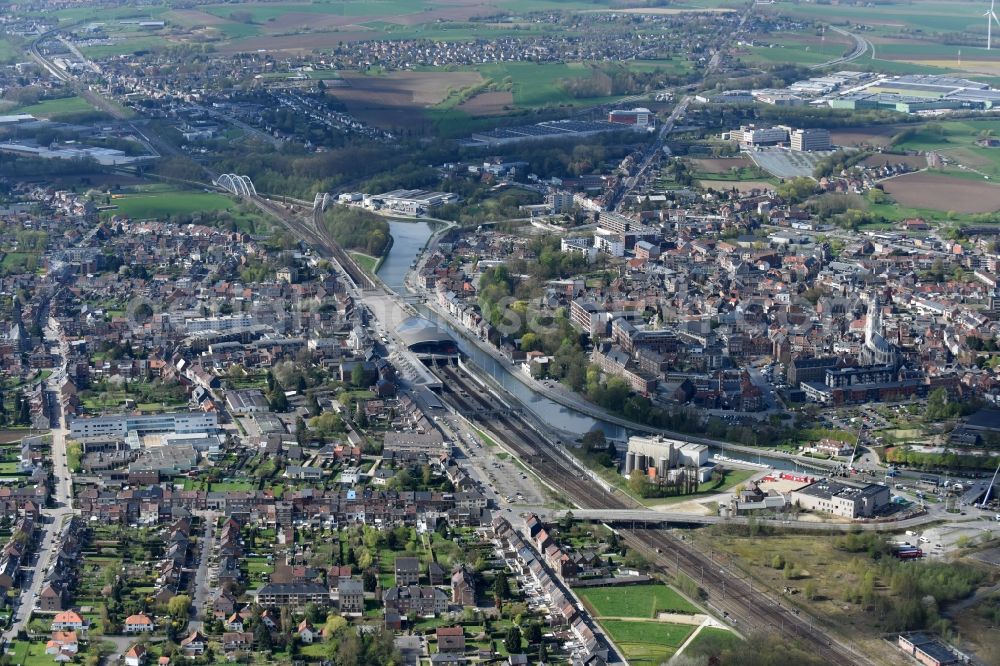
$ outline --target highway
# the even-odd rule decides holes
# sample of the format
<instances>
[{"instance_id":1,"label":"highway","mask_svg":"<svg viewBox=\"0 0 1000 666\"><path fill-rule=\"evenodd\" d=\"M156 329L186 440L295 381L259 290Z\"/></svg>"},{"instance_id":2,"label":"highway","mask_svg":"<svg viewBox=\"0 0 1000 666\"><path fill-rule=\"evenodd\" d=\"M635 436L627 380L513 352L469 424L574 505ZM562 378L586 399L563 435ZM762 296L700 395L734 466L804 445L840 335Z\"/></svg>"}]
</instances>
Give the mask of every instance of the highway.
<instances>
[{"instance_id":1,"label":"highway","mask_svg":"<svg viewBox=\"0 0 1000 666\"><path fill-rule=\"evenodd\" d=\"M870 660L828 634L814 621L781 603L768 592L754 589L748 579L720 565L691 546L661 530L623 530L622 535L631 546L640 549L662 571L670 573L681 572L697 582L706 593L709 607L740 630L765 629L797 641L806 649L833 664L872 664ZM587 477L567 459L568 455L540 433L543 426L528 422L522 414L505 414L508 406L486 391L466 374L452 367L436 368L446 388L443 397L452 407L495 435L526 465L549 485L559 490L575 505L616 510L639 508L632 499L621 493L610 493Z\"/></svg>"},{"instance_id":2,"label":"highway","mask_svg":"<svg viewBox=\"0 0 1000 666\"><path fill-rule=\"evenodd\" d=\"M844 36L851 38L854 42L854 49L849 53L843 56L821 63L809 67L815 70L850 62L862 57L870 48L874 57L874 48L868 40L856 34L841 28L830 25L830 29Z\"/></svg>"}]
</instances>

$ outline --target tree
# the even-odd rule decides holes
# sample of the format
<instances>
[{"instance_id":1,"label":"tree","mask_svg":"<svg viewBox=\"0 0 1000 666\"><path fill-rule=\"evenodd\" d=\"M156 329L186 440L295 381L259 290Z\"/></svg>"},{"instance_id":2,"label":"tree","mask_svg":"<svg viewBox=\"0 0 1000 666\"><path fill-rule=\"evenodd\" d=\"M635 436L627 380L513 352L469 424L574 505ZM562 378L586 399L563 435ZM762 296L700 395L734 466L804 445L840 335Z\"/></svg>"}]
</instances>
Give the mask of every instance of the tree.
<instances>
[{"instance_id":1,"label":"tree","mask_svg":"<svg viewBox=\"0 0 1000 666\"><path fill-rule=\"evenodd\" d=\"M329 613L327 616L323 631L326 637L333 637L346 627L348 623L346 619L342 616L334 613Z\"/></svg>"},{"instance_id":2,"label":"tree","mask_svg":"<svg viewBox=\"0 0 1000 666\"><path fill-rule=\"evenodd\" d=\"M534 623L529 624L525 632L524 638L530 644L538 644L542 639L542 632L541 627L538 623Z\"/></svg>"},{"instance_id":3,"label":"tree","mask_svg":"<svg viewBox=\"0 0 1000 666\"><path fill-rule=\"evenodd\" d=\"M510 598L511 594L509 583L505 574L501 572L494 577L493 588L494 595L501 599L501 600Z\"/></svg>"},{"instance_id":4,"label":"tree","mask_svg":"<svg viewBox=\"0 0 1000 666\"><path fill-rule=\"evenodd\" d=\"M607 441L604 432L598 428L595 428L584 435L581 441L587 451L596 451L606 449L607 445Z\"/></svg>"},{"instance_id":5,"label":"tree","mask_svg":"<svg viewBox=\"0 0 1000 666\"><path fill-rule=\"evenodd\" d=\"M170 615L177 619L183 619L187 617L192 603L191 597L187 595L182 594L172 597L167 603L167 610Z\"/></svg>"},{"instance_id":6,"label":"tree","mask_svg":"<svg viewBox=\"0 0 1000 666\"><path fill-rule=\"evenodd\" d=\"M509 654L521 653L521 631L516 625L507 630L505 637L505 646Z\"/></svg>"},{"instance_id":7,"label":"tree","mask_svg":"<svg viewBox=\"0 0 1000 666\"><path fill-rule=\"evenodd\" d=\"M367 375L363 363L358 363L353 367L351 374L351 381L352 385L358 388L364 387L366 385Z\"/></svg>"},{"instance_id":8,"label":"tree","mask_svg":"<svg viewBox=\"0 0 1000 666\"><path fill-rule=\"evenodd\" d=\"M28 400L19 396L20 402L18 413L18 423L24 425L28 425L31 423L30 414L30 405Z\"/></svg>"},{"instance_id":9,"label":"tree","mask_svg":"<svg viewBox=\"0 0 1000 666\"><path fill-rule=\"evenodd\" d=\"M266 625L262 621L257 621L253 629L254 643L255 648L259 651L270 651L272 648L272 640L270 632Z\"/></svg>"},{"instance_id":10,"label":"tree","mask_svg":"<svg viewBox=\"0 0 1000 666\"><path fill-rule=\"evenodd\" d=\"M378 579L374 571L370 569L366 569L362 574L363 590L370 592L374 592L378 584Z\"/></svg>"},{"instance_id":11,"label":"tree","mask_svg":"<svg viewBox=\"0 0 1000 666\"><path fill-rule=\"evenodd\" d=\"M283 388L283 387L275 381L274 388L275 389L270 392L269 407L273 412L287 412L289 408L289 404Z\"/></svg>"}]
</instances>

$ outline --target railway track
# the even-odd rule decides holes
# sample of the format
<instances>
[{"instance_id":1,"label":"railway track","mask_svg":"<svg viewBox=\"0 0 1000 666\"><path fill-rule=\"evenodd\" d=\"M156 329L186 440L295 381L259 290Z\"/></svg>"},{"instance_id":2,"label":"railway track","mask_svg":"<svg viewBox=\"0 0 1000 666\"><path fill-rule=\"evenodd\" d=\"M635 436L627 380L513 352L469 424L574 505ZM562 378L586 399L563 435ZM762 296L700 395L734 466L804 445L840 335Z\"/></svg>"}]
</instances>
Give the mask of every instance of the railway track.
<instances>
[{"instance_id":1,"label":"railway track","mask_svg":"<svg viewBox=\"0 0 1000 666\"><path fill-rule=\"evenodd\" d=\"M503 439L505 446L510 449L524 462L530 463L534 471L545 478L551 476L561 479L559 484L551 483L549 478L544 479L551 485L563 491L576 503L601 495L605 506L616 508L635 508L634 504L624 502L581 478L582 472L576 469L525 421L522 416L502 414L498 407L500 402L483 394L483 389L465 374L451 367L433 368L444 380L447 399L464 415L471 421L480 423ZM541 472L548 469L548 475Z\"/></svg>"},{"instance_id":2,"label":"railway track","mask_svg":"<svg viewBox=\"0 0 1000 666\"><path fill-rule=\"evenodd\" d=\"M752 579L716 560L713 553L706 554L664 530L646 529L620 529L620 533L627 543L641 552L662 572L668 574L682 573L697 583L707 594L706 604L740 631L768 630L798 641L804 648L831 664L873 664L869 659L828 636L797 610L753 585ZM504 413L503 404L462 371L448 366L431 368L444 380L443 398L470 421L480 423L496 434L522 461L531 463L532 470L551 486L565 493L575 505L602 509L635 509L636 503L626 496L610 494L586 477L521 415Z\"/></svg>"}]
</instances>

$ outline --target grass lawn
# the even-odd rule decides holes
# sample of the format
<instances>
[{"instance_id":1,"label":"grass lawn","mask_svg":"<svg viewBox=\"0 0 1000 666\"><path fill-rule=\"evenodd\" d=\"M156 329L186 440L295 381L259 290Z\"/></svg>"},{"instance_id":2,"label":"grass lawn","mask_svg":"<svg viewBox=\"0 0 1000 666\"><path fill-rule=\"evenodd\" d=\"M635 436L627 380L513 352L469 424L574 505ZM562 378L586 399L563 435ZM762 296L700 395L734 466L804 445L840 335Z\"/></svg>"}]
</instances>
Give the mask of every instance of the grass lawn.
<instances>
[{"instance_id":1,"label":"grass lawn","mask_svg":"<svg viewBox=\"0 0 1000 666\"><path fill-rule=\"evenodd\" d=\"M695 626L639 621L602 620L601 624L618 647L625 653L624 657L632 664L660 664L668 660L692 632Z\"/></svg>"},{"instance_id":2,"label":"grass lawn","mask_svg":"<svg viewBox=\"0 0 1000 666\"><path fill-rule=\"evenodd\" d=\"M228 482L219 482L211 484L211 491L217 492L236 491L241 492L254 490L256 486L254 483L247 481L230 481Z\"/></svg>"},{"instance_id":3,"label":"grass lawn","mask_svg":"<svg viewBox=\"0 0 1000 666\"><path fill-rule=\"evenodd\" d=\"M13 109L8 113L28 114L45 118L54 119L64 115L95 111L96 109L85 100L78 96L64 98L45 100L36 104Z\"/></svg>"},{"instance_id":4,"label":"grass lawn","mask_svg":"<svg viewBox=\"0 0 1000 666\"><path fill-rule=\"evenodd\" d=\"M12 43L7 40L0 38L0 63L7 63L16 61L19 52Z\"/></svg>"},{"instance_id":5,"label":"grass lawn","mask_svg":"<svg viewBox=\"0 0 1000 666\"><path fill-rule=\"evenodd\" d=\"M52 656L45 654L45 647L44 643L32 643L24 641L16 641L9 644L8 648L12 653L11 663L17 666L49 666L53 663Z\"/></svg>"},{"instance_id":6,"label":"grass lawn","mask_svg":"<svg viewBox=\"0 0 1000 666\"><path fill-rule=\"evenodd\" d=\"M110 44L103 44L81 47L81 52L87 57L93 59L101 59L113 56L132 54L142 51L152 50L166 46L171 43L161 37L153 35L135 35L120 39L116 39Z\"/></svg>"},{"instance_id":7,"label":"grass lawn","mask_svg":"<svg viewBox=\"0 0 1000 666\"><path fill-rule=\"evenodd\" d=\"M264 557L247 557L243 559L245 560L248 578L253 582L258 575L263 576L269 575L273 572L274 566Z\"/></svg>"},{"instance_id":8,"label":"grass lawn","mask_svg":"<svg viewBox=\"0 0 1000 666\"><path fill-rule=\"evenodd\" d=\"M350 254L357 264L364 270L369 273L374 274L378 263L381 259L359 252L350 252Z\"/></svg>"},{"instance_id":9,"label":"grass lawn","mask_svg":"<svg viewBox=\"0 0 1000 666\"><path fill-rule=\"evenodd\" d=\"M738 646L742 641L739 637L730 631L723 629L711 627L704 627L692 641L685 650L684 654L687 654L688 650L696 650L699 646L706 645L710 645L714 648L732 649Z\"/></svg>"},{"instance_id":10,"label":"grass lawn","mask_svg":"<svg viewBox=\"0 0 1000 666\"><path fill-rule=\"evenodd\" d=\"M39 263L39 254L27 252L8 252L3 254L3 258L0 262L0 268L4 273L9 274L28 272L36 270Z\"/></svg>"},{"instance_id":11,"label":"grass lawn","mask_svg":"<svg viewBox=\"0 0 1000 666\"><path fill-rule=\"evenodd\" d=\"M710 480L699 484L697 491L684 495L642 498L640 500L645 506L650 506L679 503L718 493L734 487L743 483L760 470L732 469L726 469L721 480ZM621 479L625 478L616 474L615 476Z\"/></svg>"},{"instance_id":12,"label":"grass lawn","mask_svg":"<svg viewBox=\"0 0 1000 666\"><path fill-rule=\"evenodd\" d=\"M329 655L329 647L321 642L319 642L308 645L301 646L300 653L302 656L320 659L327 658Z\"/></svg>"},{"instance_id":13,"label":"grass lawn","mask_svg":"<svg viewBox=\"0 0 1000 666\"><path fill-rule=\"evenodd\" d=\"M233 210L236 206L234 201L224 195L208 192L189 190L173 190L148 193L126 194L112 202L118 206L117 210L109 211L109 214L117 214L139 219L163 217L170 215L187 215L202 211Z\"/></svg>"},{"instance_id":14,"label":"grass lawn","mask_svg":"<svg viewBox=\"0 0 1000 666\"><path fill-rule=\"evenodd\" d=\"M654 618L658 612L665 611L695 614L699 610L669 586L659 584L612 587L576 588L576 592L588 607L592 608L597 617Z\"/></svg>"}]
</instances>

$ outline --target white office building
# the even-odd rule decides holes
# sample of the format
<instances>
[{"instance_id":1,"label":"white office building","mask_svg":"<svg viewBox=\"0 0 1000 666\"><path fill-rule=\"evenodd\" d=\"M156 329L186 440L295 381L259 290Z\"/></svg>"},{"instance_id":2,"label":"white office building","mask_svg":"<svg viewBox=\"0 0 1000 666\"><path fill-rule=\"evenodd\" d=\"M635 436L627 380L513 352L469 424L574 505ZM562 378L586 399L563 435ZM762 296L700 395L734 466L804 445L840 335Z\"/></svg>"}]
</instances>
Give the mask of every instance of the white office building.
<instances>
[{"instance_id":1,"label":"white office building","mask_svg":"<svg viewBox=\"0 0 1000 666\"><path fill-rule=\"evenodd\" d=\"M125 438L131 433L141 436L146 434L167 433L185 434L196 433L211 433L218 430L217 414L209 412L177 412L173 413L142 415L111 415L89 418L74 417L70 423L70 439L78 439L92 437L110 437Z\"/></svg>"}]
</instances>

